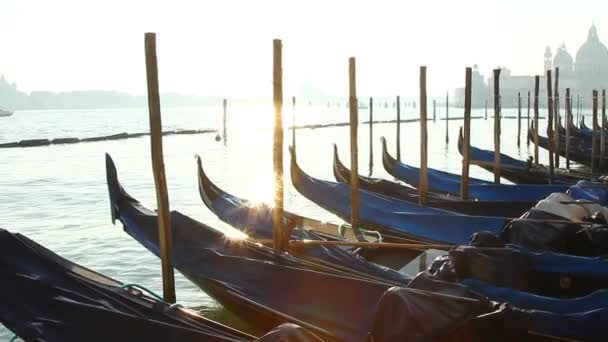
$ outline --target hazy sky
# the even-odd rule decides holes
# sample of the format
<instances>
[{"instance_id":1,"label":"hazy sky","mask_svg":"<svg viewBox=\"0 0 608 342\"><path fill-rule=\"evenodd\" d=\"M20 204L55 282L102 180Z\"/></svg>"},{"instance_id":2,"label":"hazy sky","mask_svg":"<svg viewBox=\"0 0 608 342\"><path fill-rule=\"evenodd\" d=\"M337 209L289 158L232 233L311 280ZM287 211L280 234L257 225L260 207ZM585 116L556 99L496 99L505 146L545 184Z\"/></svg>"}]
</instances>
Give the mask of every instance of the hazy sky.
<instances>
[{"instance_id":1,"label":"hazy sky","mask_svg":"<svg viewBox=\"0 0 608 342\"><path fill-rule=\"evenodd\" d=\"M145 94L144 32L157 31L161 91L224 96L271 95L272 38L282 38L284 47L284 77L286 95L297 91L302 82L310 82L335 95L347 95L347 60L350 55L357 58L359 93L376 95L417 94L418 66L428 65L429 92L439 94L464 82L464 67L477 63L486 75L497 65L507 66L516 74L534 74L542 72L544 46L548 44L554 49L564 41L573 56L586 38L591 23L596 22L600 39L608 43L608 24L601 23L608 10L607 0L553 1L522 0L410 1L299 1L227 0L217 1L49 0L0 0L0 72L25 91L102 89L125 91L135 94Z\"/></svg>"}]
</instances>

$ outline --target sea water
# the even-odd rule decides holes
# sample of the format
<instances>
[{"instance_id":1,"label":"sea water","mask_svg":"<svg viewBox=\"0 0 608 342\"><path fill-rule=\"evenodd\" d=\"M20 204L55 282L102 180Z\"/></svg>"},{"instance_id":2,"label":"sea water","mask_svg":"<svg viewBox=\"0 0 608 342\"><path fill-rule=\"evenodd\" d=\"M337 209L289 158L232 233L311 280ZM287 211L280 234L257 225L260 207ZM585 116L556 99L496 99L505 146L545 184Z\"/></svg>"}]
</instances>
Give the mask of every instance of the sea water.
<instances>
[{"instance_id":1,"label":"sea water","mask_svg":"<svg viewBox=\"0 0 608 342\"><path fill-rule=\"evenodd\" d=\"M129 193L150 208L156 208L156 201L150 155L150 137L143 137L124 140L24 148L0 149L0 227L23 234L68 259L123 282L139 284L162 294L160 261L118 227L111 224L105 173L105 153L109 153L116 163L119 178ZM170 207L214 227L229 232L233 229L222 222L203 205L197 190L195 154L201 155L205 169L211 180L230 193L249 200L271 203L273 198L272 129L274 111L271 104L233 105L229 103L227 121L227 141L215 141L215 134L167 136L163 139ZM93 137L125 132L132 133L149 131L147 108L132 109L17 111L12 117L0 118L0 143L36 138ZM332 164L332 144L337 144L341 159L346 165L350 165L348 126L296 130L298 160L302 168L312 176L333 181ZM462 159L457 148L458 130L463 121L449 120L449 144L445 142L446 131L445 108L437 107L437 121L428 121L429 167L460 173ZM222 107L214 106L163 109L162 118L165 130L188 129L217 129L222 130ZM341 222L338 218L317 206L296 192L290 181L287 145L291 144L292 132L285 129L285 208L290 211L317 219ZM323 104L309 106L307 103L296 107L296 125L348 122L348 109L343 103L340 107ZM516 158L525 159L534 152L526 143L526 118L524 113L522 120L521 148L517 148L517 120L504 118L502 122L501 151ZM390 154L396 155L396 123L373 125L373 163L372 176L392 179L382 167L380 137L387 137ZM195 285L176 272L177 302L189 307L212 308L218 305ZM407 163L419 166L420 144L420 122L401 123L401 159ZM471 120L471 145L493 150L493 118ZM369 176L370 137L368 124L360 124L359 129L359 172ZM377 105L374 109L374 120L396 119L396 109L392 106ZM418 108L401 106L401 120L419 118ZM471 177L493 180L492 174L476 166L471 166ZM291 126L292 106L284 107L284 126ZM369 120L369 109L359 109L359 122ZM450 117L463 117L463 108L450 108ZM7 340L12 334L0 326L0 340ZM503 108L503 116L516 116L516 110ZM541 148L541 162L547 162L547 152ZM473 110L473 116L484 116L483 110ZM540 126L543 133L547 122L543 118ZM433 118L430 105L428 117Z\"/></svg>"}]
</instances>

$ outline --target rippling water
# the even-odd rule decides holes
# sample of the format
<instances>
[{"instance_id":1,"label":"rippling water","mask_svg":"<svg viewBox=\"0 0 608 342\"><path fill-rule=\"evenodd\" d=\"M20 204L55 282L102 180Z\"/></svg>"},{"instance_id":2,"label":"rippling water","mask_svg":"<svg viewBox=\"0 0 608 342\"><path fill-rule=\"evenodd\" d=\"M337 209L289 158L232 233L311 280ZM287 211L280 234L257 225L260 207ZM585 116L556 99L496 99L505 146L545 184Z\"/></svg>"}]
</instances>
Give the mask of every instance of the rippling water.
<instances>
[{"instance_id":1,"label":"rippling water","mask_svg":"<svg viewBox=\"0 0 608 342\"><path fill-rule=\"evenodd\" d=\"M148 206L154 208L156 203L150 157L149 136L127 140L17 149L0 149L1 228L24 234L66 258L126 283L137 283L162 293L159 260L117 227L111 224L105 177L104 153L110 153L117 165L120 179L131 194ZM241 197L268 202L272 199L272 123L273 111L270 105L228 107L228 145L214 141L215 134L184 136L169 136L164 138L165 159L171 207L208 224L226 230L230 229L203 206L197 191L195 154L202 155L205 167L212 180L228 191ZM0 118L0 143L33 138L90 137L126 132L148 132L147 109L134 109L53 111L17 111L12 117ZM333 180L331 144L337 143L343 162L350 163L348 127L297 130L298 159L303 169L316 177ZM450 144L445 143L445 120L429 121L429 166L459 173L461 159L456 146L458 128L463 121L449 121ZM171 108L163 110L164 129L188 129L221 128L221 107L202 107L197 108ZM344 106L337 108L298 106L297 111L297 124L344 122L348 120L348 111ZM319 219L339 221L336 217L317 207L295 191L290 183L286 166L286 209ZM522 121L522 148L518 149L516 143L517 120L507 119L502 120L502 152L524 159L534 150L525 144L525 117ZM419 123L408 123L401 126L402 159L409 164L419 165ZM177 301L187 306L214 306L215 302L177 273ZM388 137L390 153L395 154L395 124L374 124L374 177L388 177L381 164L379 137ZM493 120L472 120L472 145L490 149L493 145ZM369 129L366 124L359 127L360 172L367 175L369 160ZM374 120L395 119L395 108L375 108ZM493 180L493 175L476 166L471 166L471 176ZM419 116L416 108L402 108L402 120ZM291 124L291 107L285 107L285 125ZM450 116L462 116L462 109L450 108ZM368 120L368 110L360 109L360 121ZM10 333L0 326L0 340L7 338ZM503 109L503 115L517 115L514 110ZM286 144L291 141L291 132L285 131ZM443 117L446 109L438 108L438 118ZM541 148L541 162L548 159ZM473 115L484 115L482 111L474 111Z\"/></svg>"}]
</instances>

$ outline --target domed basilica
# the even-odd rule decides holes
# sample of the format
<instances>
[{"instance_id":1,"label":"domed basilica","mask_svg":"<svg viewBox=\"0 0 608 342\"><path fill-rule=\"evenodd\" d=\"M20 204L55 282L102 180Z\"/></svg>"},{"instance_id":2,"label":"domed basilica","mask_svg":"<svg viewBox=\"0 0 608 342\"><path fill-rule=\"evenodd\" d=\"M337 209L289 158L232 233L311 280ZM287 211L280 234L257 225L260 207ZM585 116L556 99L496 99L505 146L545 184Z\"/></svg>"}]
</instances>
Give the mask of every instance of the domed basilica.
<instances>
[{"instance_id":1,"label":"domed basilica","mask_svg":"<svg viewBox=\"0 0 608 342\"><path fill-rule=\"evenodd\" d=\"M594 89L599 91L608 88L608 48L600 41L595 24L588 31L587 40L578 50L574 59L563 43L554 53L548 45L545 50L543 70L538 70L541 76L540 87L541 98L545 98L540 104L542 106L546 105L546 83L545 74L548 69L554 73L556 68L559 68L559 92L562 102L566 87L570 88L573 96L580 95L588 105ZM509 69L501 67L500 84L500 90L503 107L517 107L517 96L520 92L523 104L530 91L533 97L534 85L534 76L520 76L512 75ZM492 107L493 79L491 76L487 82L475 82L473 89L473 105L482 108L487 100L489 107ZM464 105L464 88L455 89L456 103Z\"/></svg>"}]
</instances>

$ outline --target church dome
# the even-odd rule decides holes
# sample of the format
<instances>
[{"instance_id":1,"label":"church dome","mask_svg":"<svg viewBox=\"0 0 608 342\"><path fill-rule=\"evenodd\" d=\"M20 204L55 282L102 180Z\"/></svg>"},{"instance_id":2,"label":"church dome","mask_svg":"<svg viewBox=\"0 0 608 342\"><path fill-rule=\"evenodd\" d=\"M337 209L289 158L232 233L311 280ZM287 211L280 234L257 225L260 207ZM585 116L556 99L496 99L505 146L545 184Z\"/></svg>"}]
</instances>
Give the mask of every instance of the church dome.
<instances>
[{"instance_id":1,"label":"church dome","mask_svg":"<svg viewBox=\"0 0 608 342\"><path fill-rule=\"evenodd\" d=\"M576 55L575 71L582 79L591 80L608 75L608 50L605 45L601 43L598 36L596 27L592 26L589 31L587 41L581 46Z\"/></svg>"},{"instance_id":2,"label":"church dome","mask_svg":"<svg viewBox=\"0 0 608 342\"><path fill-rule=\"evenodd\" d=\"M562 45L557 51L555 56L553 60L553 65L559 68L561 72L566 73L570 73L573 69L573 60L572 56L568 53L566 49L565 44Z\"/></svg>"}]
</instances>

